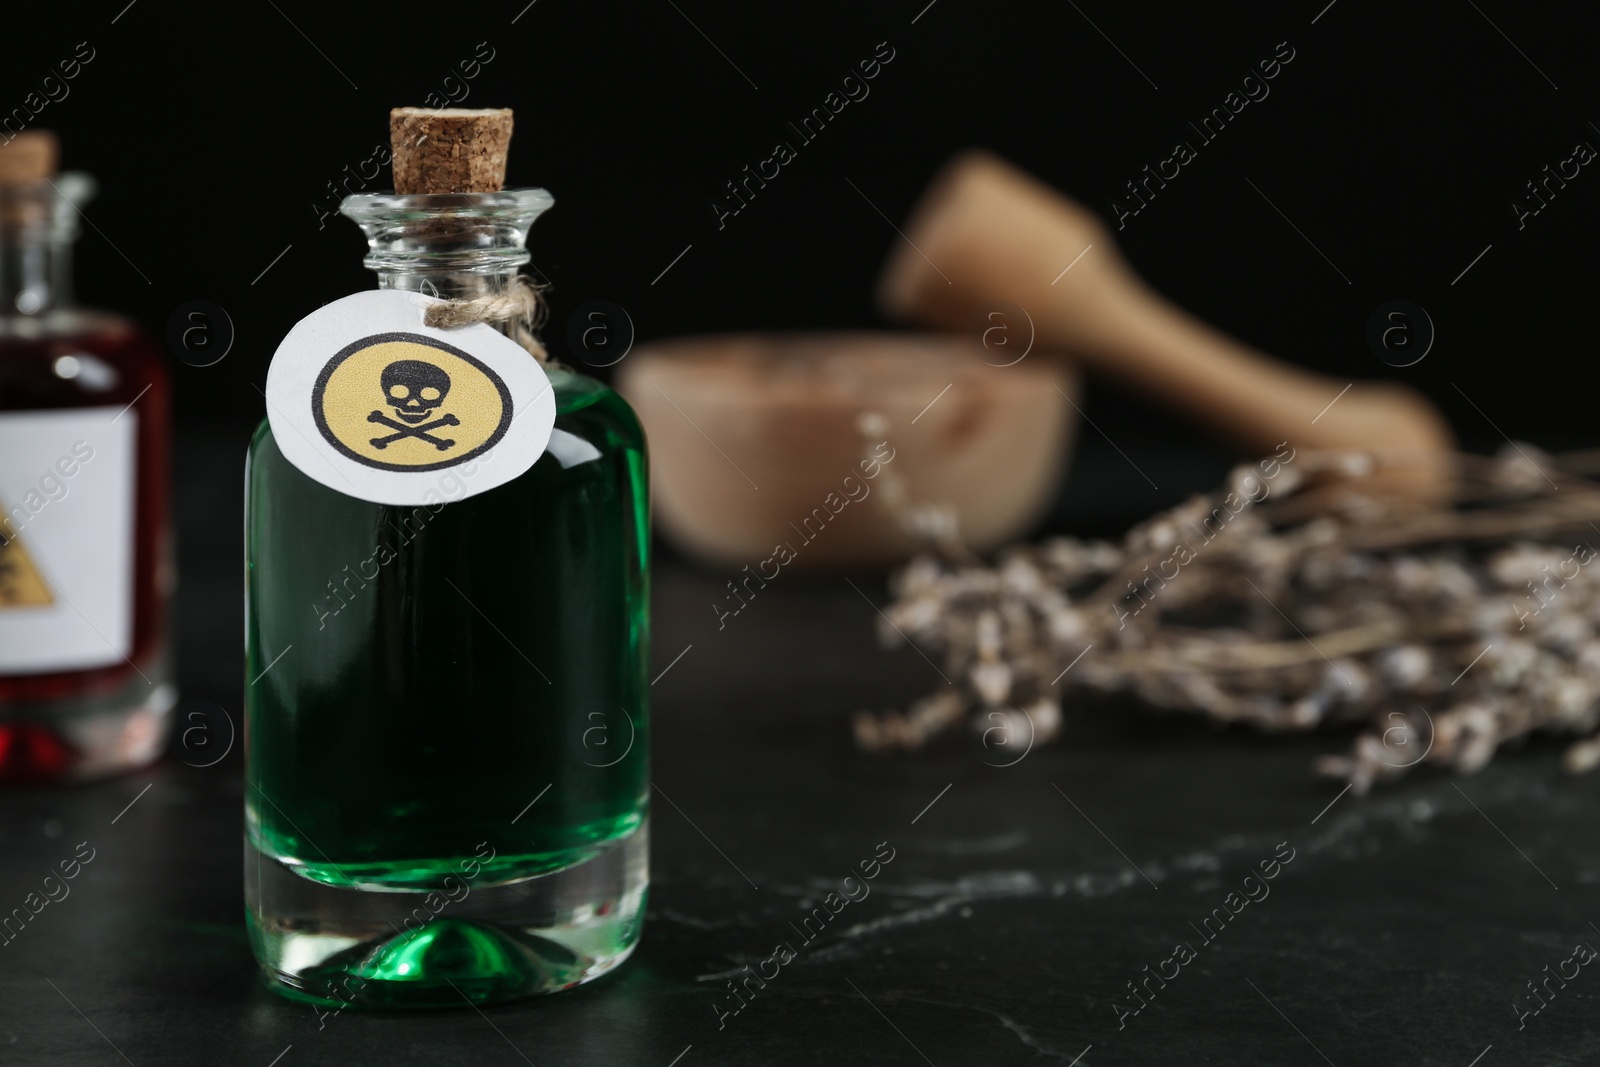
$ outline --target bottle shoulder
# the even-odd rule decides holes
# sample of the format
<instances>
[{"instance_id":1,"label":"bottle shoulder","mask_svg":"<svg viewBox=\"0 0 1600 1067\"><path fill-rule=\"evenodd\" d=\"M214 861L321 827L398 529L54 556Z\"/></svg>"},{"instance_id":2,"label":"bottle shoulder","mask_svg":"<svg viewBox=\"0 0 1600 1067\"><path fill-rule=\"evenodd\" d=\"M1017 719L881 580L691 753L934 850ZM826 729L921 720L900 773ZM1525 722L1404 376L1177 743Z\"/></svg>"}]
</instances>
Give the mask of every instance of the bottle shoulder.
<instances>
[{"instance_id":1,"label":"bottle shoulder","mask_svg":"<svg viewBox=\"0 0 1600 1067\"><path fill-rule=\"evenodd\" d=\"M642 427L630 404L609 385L597 379L557 366L551 366L546 369L556 398L558 428L567 428L566 423L602 425L632 445L643 447Z\"/></svg>"},{"instance_id":2,"label":"bottle shoulder","mask_svg":"<svg viewBox=\"0 0 1600 1067\"><path fill-rule=\"evenodd\" d=\"M555 392L558 415L573 411L598 403L605 403L631 413L631 408L611 386L600 380L559 365L551 363L544 368Z\"/></svg>"},{"instance_id":3,"label":"bottle shoulder","mask_svg":"<svg viewBox=\"0 0 1600 1067\"><path fill-rule=\"evenodd\" d=\"M162 418L170 388L170 377L162 351L153 338L132 321L108 312L71 309L34 316L0 316L0 409L18 410L105 405L121 406L141 397L147 401L140 409Z\"/></svg>"},{"instance_id":4,"label":"bottle shoulder","mask_svg":"<svg viewBox=\"0 0 1600 1067\"><path fill-rule=\"evenodd\" d=\"M71 307L52 310L35 315L0 315L0 339L45 340L60 338L73 338L89 335L142 337L144 332L133 321L117 313L100 309Z\"/></svg>"}]
</instances>

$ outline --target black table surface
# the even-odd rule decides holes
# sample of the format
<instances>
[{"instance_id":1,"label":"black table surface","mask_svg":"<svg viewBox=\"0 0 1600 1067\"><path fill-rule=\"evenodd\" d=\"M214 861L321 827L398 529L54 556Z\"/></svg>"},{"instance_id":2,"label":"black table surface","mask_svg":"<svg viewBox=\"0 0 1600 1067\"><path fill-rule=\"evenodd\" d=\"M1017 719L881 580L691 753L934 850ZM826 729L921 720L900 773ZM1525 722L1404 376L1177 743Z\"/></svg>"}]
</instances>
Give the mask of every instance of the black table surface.
<instances>
[{"instance_id":1,"label":"black table surface","mask_svg":"<svg viewBox=\"0 0 1600 1067\"><path fill-rule=\"evenodd\" d=\"M64 899L50 904L0 949L0 1064L540 1064L1085 1064L1597 1064L1600 1052L1594 1009L1600 975L1568 962L1581 942L1600 946L1600 779L1565 777L1551 743L1507 753L1470 779L1421 772L1362 798L1310 773L1314 756L1347 748L1347 734L1268 738L1110 701L1071 706L1061 744L1034 749L1012 767L965 735L916 756L878 758L854 750L847 722L857 708L902 706L942 681L914 650L883 651L874 638L883 580L782 576L720 631L711 605L731 576L664 560L655 572L652 884L643 942L626 966L587 987L510 1006L398 1015L317 1012L265 989L248 950L242 919L240 752L211 763L239 715L238 442L205 440L180 453L184 575L177 635L185 721L207 726L155 768L95 786L0 793L0 909L9 912L84 841L95 851ZM810 943L796 928L860 861L892 848L894 859ZM726 981L782 942L797 953L736 1015ZM1289 856L1271 881L1245 881L1262 862Z\"/></svg>"}]
</instances>

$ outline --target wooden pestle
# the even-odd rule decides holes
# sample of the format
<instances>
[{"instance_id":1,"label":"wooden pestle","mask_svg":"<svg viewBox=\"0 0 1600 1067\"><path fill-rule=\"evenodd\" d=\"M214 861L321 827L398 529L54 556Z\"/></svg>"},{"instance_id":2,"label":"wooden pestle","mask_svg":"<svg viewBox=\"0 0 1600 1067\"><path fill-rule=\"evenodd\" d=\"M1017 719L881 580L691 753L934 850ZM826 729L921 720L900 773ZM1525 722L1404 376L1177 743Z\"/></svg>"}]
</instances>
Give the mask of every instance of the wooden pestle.
<instances>
[{"instance_id":1,"label":"wooden pestle","mask_svg":"<svg viewBox=\"0 0 1600 1067\"><path fill-rule=\"evenodd\" d=\"M969 151L946 164L917 206L880 279L879 301L892 318L954 329L993 327L992 312L1005 312L1010 344L1026 334L1013 309L1021 306L1032 320L1037 347L1059 349L1090 371L1174 409L1253 455L1269 454L1284 440L1297 449L1364 449L1396 462L1373 486L1408 492L1444 486L1453 437L1441 413L1419 393L1400 384L1340 380L1309 372L1249 348L1172 304L1146 285L1124 261L1109 230L1094 213L991 154Z\"/></svg>"}]
</instances>

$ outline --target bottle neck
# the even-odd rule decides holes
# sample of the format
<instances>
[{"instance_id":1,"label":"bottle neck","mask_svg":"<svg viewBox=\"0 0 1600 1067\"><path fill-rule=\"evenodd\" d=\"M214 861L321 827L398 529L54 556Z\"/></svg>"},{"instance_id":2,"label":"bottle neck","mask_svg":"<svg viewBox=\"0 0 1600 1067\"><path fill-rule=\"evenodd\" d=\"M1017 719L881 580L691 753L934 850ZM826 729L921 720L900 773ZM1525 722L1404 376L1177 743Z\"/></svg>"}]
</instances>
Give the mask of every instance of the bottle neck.
<instances>
[{"instance_id":1,"label":"bottle neck","mask_svg":"<svg viewBox=\"0 0 1600 1067\"><path fill-rule=\"evenodd\" d=\"M72 270L72 241L67 238L53 238L18 240L0 228L0 317L36 316L73 307Z\"/></svg>"},{"instance_id":2,"label":"bottle neck","mask_svg":"<svg viewBox=\"0 0 1600 1067\"><path fill-rule=\"evenodd\" d=\"M535 189L488 193L423 195L363 194L346 198L340 211L360 224L368 239L369 251L363 262L377 273L379 288L417 292L447 300L468 300L504 294L514 283L519 268L530 260L524 241L533 222L553 201L547 192Z\"/></svg>"},{"instance_id":3,"label":"bottle neck","mask_svg":"<svg viewBox=\"0 0 1600 1067\"><path fill-rule=\"evenodd\" d=\"M392 267L376 268L379 288L416 292L446 300L466 300L501 294L512 284L517 275L516 267L490 272L466 272L433 268L419 269Z\"/></svg>"},{"instance_id":4,"label":"bottle neck","mask_svg":"<svg viewBox=\"0 0 1600 1067\"><path fill-rule=\"evenodd\" d=\"M516 268L490 273L467 273L456 271L432 269L424 270L381 268L376 270L379 288L415 292L446 300L470 300L504 294L514 283L517 273ZM508 336L513 336L513 324L508 321L489 321L485 324Z\"/></svg>"},{"instance_id":5,"label":"bottle neck","mask_svg":"<svg viewBox=\"0 0 1600 1067\"><path fill-rule=\"evenodd\" d=\"M73 307L72 254L80 209L95 193L94 181L85 174L69 173L35 184L18 186L0 185L0 318L11 319L40 316Z\"/></svg>"}]
</instances>

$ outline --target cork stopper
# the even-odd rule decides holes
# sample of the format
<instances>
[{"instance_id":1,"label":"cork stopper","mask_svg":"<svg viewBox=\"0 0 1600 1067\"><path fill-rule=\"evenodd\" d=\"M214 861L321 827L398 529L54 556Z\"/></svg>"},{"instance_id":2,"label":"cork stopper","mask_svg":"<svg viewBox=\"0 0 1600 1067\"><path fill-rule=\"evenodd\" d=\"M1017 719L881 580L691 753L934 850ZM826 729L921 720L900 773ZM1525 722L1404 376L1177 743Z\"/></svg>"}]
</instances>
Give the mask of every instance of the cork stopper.
<instances>
[{"instance_id":1,"label":"cork stopper","mask_svg":"<svg viewBox=\"0 0 1600 1067\"><path fill-rule=\"evenodd\" d=\"M59 142L57 136L48 131L36 130L19 133L9 142L0 147L0 187L35 186L56 175L59 156Z\"/></svg>"},{"instance_id":2,"label":"cork stopper","mask_svg":"<svg viewBox=\"0 0 1600 1067\"><path fill-rule=\"evenodd\" d=\"M512 109L451 109L395 108L390 115L394 189L397 194L424 194L497 192L504 188L509 143L513 127Z\"/></svg>"}]
</instances>

